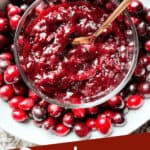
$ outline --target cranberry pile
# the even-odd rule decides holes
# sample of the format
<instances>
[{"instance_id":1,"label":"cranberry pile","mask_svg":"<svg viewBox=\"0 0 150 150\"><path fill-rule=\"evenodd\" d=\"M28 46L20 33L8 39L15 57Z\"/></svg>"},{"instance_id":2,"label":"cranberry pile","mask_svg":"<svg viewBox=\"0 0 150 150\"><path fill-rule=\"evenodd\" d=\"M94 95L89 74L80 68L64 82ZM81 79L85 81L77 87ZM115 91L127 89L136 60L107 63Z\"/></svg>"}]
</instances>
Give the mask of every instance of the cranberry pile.
<instances>
[{"instance_id":1,"label":"cranberry pile","mask_svg":"<svg viewBox=\"0 0 150 150\"><path fill-rule=\"evenodd\" d=\"M27 88L27 87L21 78L18 69L15 64L14 58L12 54L14 50L13 39L16 28L19 21L21 17L24 12L32 2L32 0L25 0L19 1L15 0L11 0L6 6L3 10L0 10L0 98L4 101L8 102L9 107L12 109L12 116L14 120L22 123L32 119L35 125L46 130L51 133L60 136L64 136L68 134L72 131L74 131L76 135L82 138L89 137L92 130L96 130L102 134L109 135L107 134L111 133L112 126L121 126L125 124L125 114L128 109L137 109L142 105L144 101L144 97L148 97L150 93L150 77L149 73L150 69L150 58L149 54L150 50L150 10L144 7L142 3L137 0L133 0L131 4L128 6L128 10L132 18L131 18L133 22L136 27L138 33L140 45L140 52L138 62L132 78L126 87L122 91L112 98L107 102L101 105L86 109L82 108L78 109L66 109L59 106L55 104L51 104L47 103L44 99L40 99L34 92ZM110 1L102 0L95 0L96 4L101 6L102 5L112 9L113 5ZM43 7L38 7L37 12L41 11ZM127 20L125 25L129 26L129 22ZM75 96L73 101L79 101ZM57 0L52 0L54 4L57 3ZM64 3L69 0L60 0Z\"/></svg>"}]
</instances>

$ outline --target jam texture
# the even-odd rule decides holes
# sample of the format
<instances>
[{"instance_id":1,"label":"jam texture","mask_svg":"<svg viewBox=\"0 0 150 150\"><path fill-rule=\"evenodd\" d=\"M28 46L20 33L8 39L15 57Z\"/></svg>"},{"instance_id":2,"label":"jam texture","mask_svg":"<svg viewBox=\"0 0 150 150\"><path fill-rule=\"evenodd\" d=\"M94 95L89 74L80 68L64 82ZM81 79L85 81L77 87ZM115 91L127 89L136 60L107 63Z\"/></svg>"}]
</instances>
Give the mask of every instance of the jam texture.
<instances>
[{"instance_id":1,"label":"jam texture","mask_svg":"<svg viewBox=\"0 0 150 150\"><path fill-rule=\"evenodd\" d=\"M94 2L77 0L78 1L61 2L47 6L41 11L37 13L35 9L29 22L25 24L19 37L18 42L20 47L19 54L19 60L29 81L31 81L34 87L39 91L50 98L67 103L86 103L90 101L94 101L97 96L104 95L111 91L119 85L129 71L133 55L133 51L132 30L127 28L122 18L126 16L122 15L118 18L106 29L103 32L92 44L80 45L72 45L71 42L76 37L92 35L106 19L112 11L107 8L98 5Z\"/></svg>"}]
</instances>

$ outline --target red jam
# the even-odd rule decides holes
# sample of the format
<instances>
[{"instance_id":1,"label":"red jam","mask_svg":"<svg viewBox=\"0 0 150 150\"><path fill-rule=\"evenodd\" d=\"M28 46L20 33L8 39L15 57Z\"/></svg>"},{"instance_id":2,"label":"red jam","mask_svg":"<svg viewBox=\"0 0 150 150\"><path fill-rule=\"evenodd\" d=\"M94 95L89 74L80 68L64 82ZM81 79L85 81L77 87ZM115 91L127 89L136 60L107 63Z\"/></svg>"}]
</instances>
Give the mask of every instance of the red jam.
<instances>
[{"instance_id":1,"label":"red jam","mask_svg":"<svg viewBox=\"0 0 150 150\"><path fill-rule=\"evenodd\" d=\"M78 0L74 2L73 0L65 3L61 2L48 6L37 14L35 8L35 15L24 27L19 38L20 49L19 58L28 79L33 82L35 88L42 93L51 98L61 101L65 101L69 103L85 103L94 99L94 97L107 91L111 91L121 83L128 71L131 64L133 53L133 46L132 40L128 40L130 35L132 38L132 30L128 30L124 22L118 18L118 19L111 24L96 40L94 44L84 45L72 45L71 42L76 37L91 35L104 22L111 12L109 9L98 5L94 2Z\"/></svg>"}]
</instances>

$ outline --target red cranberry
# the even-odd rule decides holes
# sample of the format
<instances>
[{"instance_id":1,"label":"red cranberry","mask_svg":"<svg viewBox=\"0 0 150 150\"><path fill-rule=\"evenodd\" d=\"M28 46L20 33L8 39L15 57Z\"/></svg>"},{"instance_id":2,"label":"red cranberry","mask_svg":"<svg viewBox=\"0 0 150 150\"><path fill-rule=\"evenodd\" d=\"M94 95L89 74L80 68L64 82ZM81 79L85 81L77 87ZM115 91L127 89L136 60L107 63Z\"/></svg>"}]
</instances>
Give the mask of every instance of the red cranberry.
<instances>
[{"instance_id":1,"label":"red cranberry","mask_svg":"<svg viewBox=\"0 0 150 150\"><path fill-rule=\"evenodd\" d=\"M133 109L139 108L143 103L143 97L139 95L132 95L128 97L126 103L127 107Z\"/></svg>"},{"instance_id":2,"label":"red cranberry","mask_svg":"<svg viewBox=\"0 0 150 150\"><path fill-rule=\"evenodd\" d=\"M0 72L4 72L6 68L10 65L11 65L11 61L9 60L4 60L0 59Z\"/></svg>"},{"instance_id":3,"label":"red cranberry","mask_svg":"<svg viewBox=\"0 0 150 150\"><path fill-rule=\"evenodd\" d=\"M53 118L51 117L49 117L49 118L45 120L42 124L42 127L46 130L50 130L54 128L55 126L55 122Z\"/></svg>"},{"instance_id":4,"label":"red cranberry","mask_svg":"<svg viewBox=\"0 0 150 150\"><path fill-rule=\"evenodd\" d=\"M136 14L142 11L143 10L143 6L141 2L138 0L132 0L132 2L128 5L128 9L129 13L134 14Z\"/></svg>"},{"instance_id":5,"label":"red cranberry","mask_svg":"<svg viewBox=\"0 0 150 150\"><path fill-rule=\"evenodd\" d=\"M0 73L0 86L2 86L4 82L3 77L3 73Z\"/></svg>"},{"instance_id":6,"label":"red cranberry","mask_svg":"<svg viewBox=\"0 0 150 150\"><path fill-rule=\"evenodd\" d=\"M17 27L20 19L21 19L21 16L17 15L12 16L9 20L9 23L12 30L16 30Z\"/></svg>"},{"instance_id":7,"label":"red cranberry","mask_svg":"<svg viewBox=\"0 0 150 150\"><path fill-rule=\"evenodd\" d=\"M143 21L141 21L138 25L137 27L138 35L141 37L145 36L147 31L146 23Z\"/></svg>"},{"instance_id":8,"label":"red cranberry","mask_svg":"<svg viewBox=\"0 0 150 150\"><path fill-rule=\"evenodd\" d=\"M106 110L102 113L105 115L107 115L105 116L111 119L114 114L115 113L111 110Z\"/></svg>"},{"instance_id":9,"label":"red cranberry","mask_svg":"<svg viewBox=\"0 0 150 150\"><path fill-rule=\"evenodd\" d=\"M33 118L34 120L39 122L40 120L40 122L44 120L46 118L47 114L47 113L46 109L37 105L35 105L32 109Z\"/></svg>"},{"instance_id":10,"label":"red cranberry","mask_svg":"<svg viewBox=\"0 0 150 150\"><path fill-rule=\"evenodd\" d=\"M11 108L18 108L19 103L23 101L25 99L21 96L16 96L11 99L10 100L8 103Z\"/></svg>"},{"instance_id":11,"label":"red cranberry","mask_svg":"<svg viewBox=\"0 0 150 150\"><path fill-rule=\"evenodd\" d=\"M6 53L1 53L0 55L0 59L5 60L9 60L10 62L13 58L12 54L8 52L4 52Z\"/></svg>"},{"instance_id":12,"label":"red cranberry","mask_svg":"<svg viewBox=\"0 0 150 150\"><path fill-rule=\"evenodd\" d=\"M150 56L144 55L141 57L140 56L139 63L145 67L149 64L150 64Z\"/></svg>"},{"instance_id":13,"label":"red cranberry","mask_svg":"<svg viewBox=\"0 0 150 150\"><path fill-rule=\"evenodd\" d=\"M63 108L55 104L49 104L48 107L48 112L51 117L59 117L60 116L63 109L61 109Z\"/></svg>"},{"instance_id":14,"label":"red cranberry","mask_svg":"<svg viewBox=\"0 0 150 150\"><path fill-rule=\"evenodd\" d=\"M8 20L5 18L0 18L0 32L6 32L8 29Z\"/></svg>"},{"instance_id":15,"label":"red cranberry","mask_svg":"<svg viewBox=\"0 0 150 150\"><path fill-rule=\"evenodd\" d=\"M12 117L15 121L22 122L26 120L27 119L27 115L26 112L20 109L14 109L12 112Z\"/></svg>"},{"instance_id":16,"label":"red cranberry","mask_svg":"<svg viewBox=\"0 0 150 150\"><path fill-rule=\"evenodd\" d=\"M136 93L137 89L137 84L135 83L131 83L128 87L128 91L133 94Z\"/></svg>"},{"instance_id":17,"label":"red cranberry","mask_svg":"<svg viewBox=\"0 0 150 150\"><path fill-rule=\"evenodd\" d=\"M138 85L138 90L140 93L144 95L145 94L150 94L150 82L146 81L147 82L143 82Z\"/></svg>"},{"instance_id":18,"label":"red cranberry","mask_svg":"<svg viewBox=\"0 0 150 150\"><path fill-rule=\"evenodd\" d=\"M6 101L10 100L13 96L14 95L14 91L11 85L3 85L0 89L0 98Z\"/></svg>"},{"instance_id":19,"label":"red cranberry","mask_svg":"<svg viewBox=\"0 0 150 150\"><path fill-rule=\"evenodd\" d=\"M111 118L112 123L113 123L117 126L121 126L125 125L126 121L125 123L125 117L124 119L123 114L116 112L115 112Z\"/></svg>"},{"instance_id":20,"label":"red cranberry","mask_svg":"<svg viewBox=\"0 0 150 150\"><path fill-rule=\"evenodd\" d=\"M101 115L99 115L96 120L96 128L99 132L103 134L108 134L106 135L110 134L111 130L111 122L109 118L107 117L105 117Z\"/></svg>"},{"instance_id":21,"label":"red cranberry","mask_svg":"<svg viewBox=\"0 0 150 150\"><path fill-rule=\"evenodd\" d=\"M149 40L145 42L145 50L149 52L150 52L150 40Z\"/></svg>"},{"instance_id":22,"label":"red cranberry","mask_svg":"<svg viewBox=\"0 0 150 150\"><path fill-rule=\"evenodd\" d=\"M97 114L98 112L98 106L93 106L95 107L91 107L87 109L88 113L88 114L93 115Z\"/></svg>"},{"instance_id":23,"label":"red cranberry","mask_svg":"<svg viewBox=\"0 0 150 150\"><path fill-rule=\"evenodd\" d=\"M74 121L74 117L72 113L70 112L66 112L68 113L65 113L62 120L64 125L70 128L71 127L72 127Z\"/></svg>"},{"instance_id":24,"label":"red cranberry","mask_svg":"<svg viewBox=\"0 0 150 150\"><path fill-rule=\"evenodd\" d=\"M146 72L145 68L142 66L138 64L135 69L134 74L136 77L141 77L141 79L144 75L145 77Z\"/></svg>"},{"instance_id":25,"label":"red cranberry","mask_svg":"<svg viewBox=\"0 0 150 150\"><path fill-rule=\"evenodd\" d=\"M66 136L70 131L70 129L64 125L62 124L57 124L54 130L53 131L54 134L60 136Z\"/></svg>"},{"instance_id":26,"label":"red cranberry","mask_svg":"<svg viewBox=\"0 0 150 150\"><path fill-rule=\"evenodd\" d=\"M12 66L8 66L5 71L4 74L4 79L5 83L9 84L16 83L20 78L20 76L19 71L16 65L10 65Z\"/></svg>"},{"instance_id":27,"label":"red cranberry","mask_svg":"<svg viewBox=\"0 0 150 150\"><path fill-rule=\"evenodd\" d=\"M76 134L78 136L82 138L88 138L90 135L90 128L88 128L86 124L82 123L76 123L74 127L74 131Z\"/></svg>"},{"instance_id":28,"label":"red cranberry","mask_svg":"<svg viewBox=\"0 0 150 150\"><path fill-rule=\"evenodd\" d=\"M43 99L39 101L38 105L42 107L47 107L48 106L48 102L44 99Z\"/></svg>"},{"instance_id":29,"label":"red cranberry","mask_svg":"<svg viewBox=\"0 0 150 150\"><path fill-rule=\"evenodd\" d=\"M15 83L12 85L14 90L14 92L16 95L25 96L27 95L27 88L25 84L23 83L25 82L20 81L16 83Z\"/></svg>"},{"instance_id":30,"label":"red cranberry","mask_svg":"<svg viewBox=\"0 0 150 150\"><path fill-rule=\"evenodd\" d=\"M86 114L86 110L83 108L77 108L79 109L75 108L73 109L72 110L72 111L74 115L75 118L84 118Z\"/></svg>"},{"instance_id":31,"label":"red cranberry","mask_svg":"<svg viewBox=\"0 0 150 150\"><path fill-rule=\"evenodd\" d=\"M145 18L148 24L149 23L150 25L150 10L148 10L148 11Z\"/></svg>"},{"instance_id":32,"label":"red cranberry","mask_svg":"<svg viewBox=\"0 0 150 150\"><path fill-rule=\"evenodd\" d=\"M17 6L13 5L9 5L7 8L7 13L9 17L10 17L21 14L21 9Z\"/></svg>"},{"instance_id":33,"label":"red cranberry","mask_svg":"<svg viewBox=\"0 0 150 150\"><path fill-rule=\"evenodd\" d=\"M113 97L108 101L108 104L111 108L118 107L121 105L122 101L122 97L118 95L117 95Z\"/></svg>"},{"instance_id":34,"label":"red cranberry","mask_svg":"<svg viewBox=\"0 0 150 150\"><path fill-rule=\"evenodd\" d=\"M20 6L21 12L23 12L24 13L28 7L28 5L27 4L23 4Z\"/></svg>"},{"instance_id":35,"label":"red cranberry","mask_svg":"<svg viewBox=\"0 0 150 150\"><path fill-rule=\"evenodd\" d=\"M18 106L20 109L25 110L30 110L34 105L34 99L30 98L26 98L20 102Z\"/></svg>"},{"instance_id":36,"label":"red cranberry","mask_svg":"<svg viewBox=\"0 0 150 150\"><path fill-rule=\"evenodd\" d=\"M39 99L39 96L34 92L30 89L29 88L28 97L29 97L35 100Z\"/></svg>"},{"instance_id":37,"label":"red cranberry","mask_svg":"<svg viewBox=\"0 0 150 150\"><path fill-rule=\"evenodd\" d=\"M93 130L97 129L96 128L96 120L93 118L88 118L88 120L86 122L87 127Z\"/></svg>"},{"instance_id":38,"label":"red cranberry","mask_svg":"<svg viewBox=\"0 0 150 150\"><path fill-rule=\"evenodd\" d=\"M0 49L1 49L5 48L8 44L8 42L9 44L8 39L5 35L1 34L0 35Z\"/></svg>"}]
</instances>

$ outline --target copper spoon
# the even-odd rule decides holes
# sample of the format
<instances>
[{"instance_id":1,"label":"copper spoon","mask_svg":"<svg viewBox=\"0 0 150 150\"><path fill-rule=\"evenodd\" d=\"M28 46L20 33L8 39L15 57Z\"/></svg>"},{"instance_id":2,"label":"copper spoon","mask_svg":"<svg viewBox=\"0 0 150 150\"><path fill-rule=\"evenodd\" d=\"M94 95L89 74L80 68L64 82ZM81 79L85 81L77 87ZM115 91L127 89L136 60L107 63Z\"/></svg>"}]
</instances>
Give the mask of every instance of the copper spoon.
<instances>
[{"instance_id":1,"label":"copper spoon","mask_svg":"<svg viewBox=\"0 0 150 150\"><path fill-rule=\"evenodd\" d=\"M96 38L102 33L104 29L106 29L109 25L111 23L125 10L128 5L132 0L123 0L121 3L113 12L106 20L98 29L97 31L90 36L80 37L75 38L72 42L73 45L84 44L89 44L95 41Z\"/></svg>"}]
</instances>

